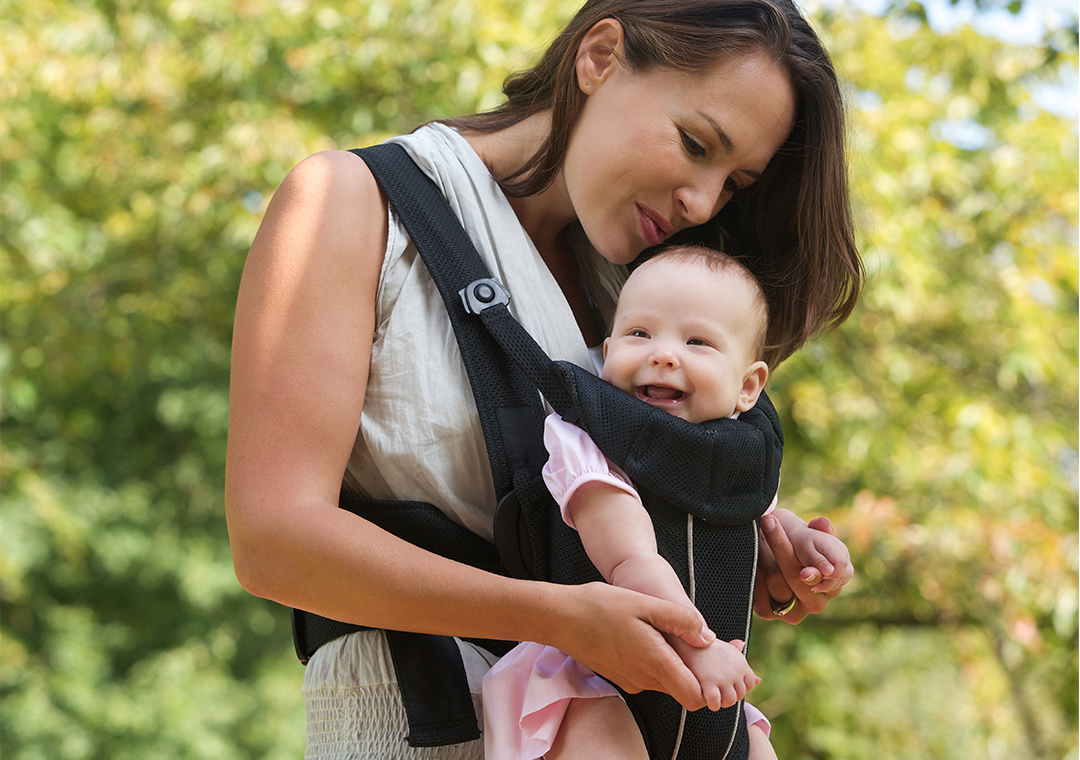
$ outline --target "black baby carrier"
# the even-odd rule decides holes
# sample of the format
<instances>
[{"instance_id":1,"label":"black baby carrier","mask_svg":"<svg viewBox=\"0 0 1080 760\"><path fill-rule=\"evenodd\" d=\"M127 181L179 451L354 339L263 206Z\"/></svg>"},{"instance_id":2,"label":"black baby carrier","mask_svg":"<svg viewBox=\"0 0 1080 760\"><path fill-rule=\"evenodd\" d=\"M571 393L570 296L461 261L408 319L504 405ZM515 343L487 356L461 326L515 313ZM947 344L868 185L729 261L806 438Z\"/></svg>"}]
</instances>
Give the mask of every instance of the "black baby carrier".
<instances>
[{"instance_id":1,"label":"black baby carrier","mask_svg":"<svg viewBox=\"0 0 1080 760\"><path fill-rule=\"evenodd\" d=\"M490 275L444 197L399 145L388 144L355 151L368 165L412 238L442 295L466 365L485 438L499 504L494 520L495 546L460 526L427 503L364 499L342 492L340 506L427 550L494 572L565 584L603 580L587 556L575 531L565 524L539 473L547 457L542 441L544 411L540 393L563 418L584 428L601 450L630 476L653 520L660 553L672 564L690 597L720 639L748 641L758 549L758 521L777 492L783 435L775 411L764 393L751 411L696 426L633 398L573 364L551 361L506 308L511 295ZM388 631L387 635L409 722L409 743L414 746L439 746L480 738L458 645L449 637ZM716 711L686 711L665 693L624 694L638 722L653 760L744 760L749 750L742 704ZM294 609L294 637L298 655L304 663L321 644L360 628ZM511 647L507 642L477 642L500 655Z\"/></svg>"}]
</instances>

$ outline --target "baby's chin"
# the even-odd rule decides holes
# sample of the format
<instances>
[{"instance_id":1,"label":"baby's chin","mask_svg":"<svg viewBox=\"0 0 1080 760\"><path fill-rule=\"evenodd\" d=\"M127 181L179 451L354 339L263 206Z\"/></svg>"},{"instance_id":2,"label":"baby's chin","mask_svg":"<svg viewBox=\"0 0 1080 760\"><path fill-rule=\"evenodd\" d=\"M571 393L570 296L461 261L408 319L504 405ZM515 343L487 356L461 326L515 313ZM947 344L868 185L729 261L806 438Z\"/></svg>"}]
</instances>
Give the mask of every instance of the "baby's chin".
<instances>
[{"instance_id":1,"label":"baby's chin","mask_svg":"<svg viewBox=\"0 0 1080 760\"><path fill-rule=\"evenodd\" d=\"M677 400L651 398L640 393L635 393L634 395L654 407L694 424L698 424L712 420L731 417L734 412L729 414L719 413L713 414L713 410L707 410L703 413L695 408L691 402L691 397L685 394Z\"/></svg>"}]
</instances>

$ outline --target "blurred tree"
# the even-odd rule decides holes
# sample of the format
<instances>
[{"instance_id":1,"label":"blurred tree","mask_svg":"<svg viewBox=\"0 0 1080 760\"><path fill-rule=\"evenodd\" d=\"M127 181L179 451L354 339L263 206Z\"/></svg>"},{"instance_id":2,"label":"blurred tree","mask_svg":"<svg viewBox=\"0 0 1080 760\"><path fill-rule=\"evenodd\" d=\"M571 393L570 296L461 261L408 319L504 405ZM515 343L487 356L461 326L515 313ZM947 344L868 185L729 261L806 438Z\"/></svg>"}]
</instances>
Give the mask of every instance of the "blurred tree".
<instances>
[{"instance_id":1,"label":"blurred tree","mask_svg":"<svg viewBox=\"0 0 1080 760\"><path fill-rule=\"evenodd\" d=\"M296 757L303 751L302 670L291 654L286 611L242 593L233 577L221 505L232 309L243 258L269 196L292 164L314 150L369 144L433 118L492 105L504 74L528 62L577 3L566 0L346 0L75 2L16 0L0 18L1 47L0 304L3 308L0 575L0 754L6 758ZM858 195L872 279L863 306L849 324L778 369L772 389L789 433L783 497L803 514L826 511L850 540L860 573L853 591L821 618L798 627L758 625L752 657L765 680L754 695L775 718L777 747L786 758L928 757L1061 757L1076 745L1077 125L1038 109L1029 94L1076 54L1007 47L963 30L941 37L912 22L831 12L819 16L850 87Z\"/></svg>"}]
</instances>

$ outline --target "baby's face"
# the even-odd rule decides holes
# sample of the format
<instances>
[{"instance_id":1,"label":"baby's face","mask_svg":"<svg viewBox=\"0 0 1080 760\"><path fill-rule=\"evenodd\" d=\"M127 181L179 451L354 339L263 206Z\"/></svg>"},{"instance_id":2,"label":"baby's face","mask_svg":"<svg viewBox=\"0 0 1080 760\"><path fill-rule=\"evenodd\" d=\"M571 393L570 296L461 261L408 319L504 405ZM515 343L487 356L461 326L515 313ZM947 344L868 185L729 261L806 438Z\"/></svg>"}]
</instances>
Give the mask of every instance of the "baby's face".
<instances>
[{"instance_id":1,"label":"baby's face","mask_svg":"<svg viewBox=\"0 0 1080 760\"><path fill-rule=\"evenodd\" d=\"M622 390L692 423L726 417L754 406L768 371L750 352L761 311L756 304L754 287L735 272L715 272L703 262L664 258L641 265L628 280L621 294L611 337L604 343L605 361L601 377Z\"/></svg>"}]
</instances>

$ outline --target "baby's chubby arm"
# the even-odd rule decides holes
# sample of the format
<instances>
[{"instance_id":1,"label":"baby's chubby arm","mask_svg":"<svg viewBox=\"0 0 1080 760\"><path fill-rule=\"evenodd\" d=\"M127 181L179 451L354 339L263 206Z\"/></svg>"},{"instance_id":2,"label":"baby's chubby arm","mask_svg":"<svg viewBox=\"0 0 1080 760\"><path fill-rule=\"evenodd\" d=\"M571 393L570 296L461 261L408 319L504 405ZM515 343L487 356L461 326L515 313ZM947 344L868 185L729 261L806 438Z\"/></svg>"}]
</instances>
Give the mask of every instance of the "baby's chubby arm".
<instances>
[{"instance_id":1,"label":"baby's chubby arm","mask_svg":"<svg viewBox=\"0 0 1080 760\"><path fill-rule=\"evenodd\" d=\"M578 532L588 556L602 576L611 584L675 602L692 606L674 570L658 553L654 530L650 516L635 495L603 481L595 480L585 483L576 489L563 511L569 522Z\"/></svg>"},{"instance_id":2,"label":"baby's chubby arm","mask_svg":"<svg viewBox=\"0 0 1080 760\"><path fill-rule=\"evenodd\" d=\"M651 518L638 500L628 492L600 480L583 484L573 495L567 507L590 559L609 583L677 603L692 605L671 565L658 554ZM711 710L734 705L761 680L753 672L744 656L742 641L727 642L716 640L714 634L706 632L712 643L702 649L699 642L667 636L668 641L699 682L704 700Z\"/></svg>"}]
</instances>

